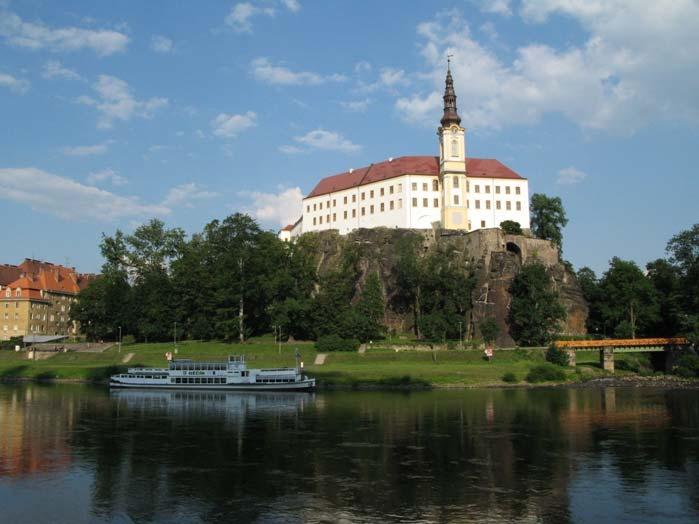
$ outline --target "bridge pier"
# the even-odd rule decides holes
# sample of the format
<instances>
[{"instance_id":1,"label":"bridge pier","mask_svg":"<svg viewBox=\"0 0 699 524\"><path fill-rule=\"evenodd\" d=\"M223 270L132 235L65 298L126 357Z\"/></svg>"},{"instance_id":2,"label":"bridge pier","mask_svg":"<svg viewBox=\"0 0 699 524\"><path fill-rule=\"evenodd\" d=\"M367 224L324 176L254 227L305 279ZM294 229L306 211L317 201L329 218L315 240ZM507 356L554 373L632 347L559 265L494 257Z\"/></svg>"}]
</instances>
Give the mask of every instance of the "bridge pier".
<instances>
[{"instance_id":1,"label":"bridge pier","mask_svg":"<svg viewBox=\"0 0 699 524\"><path fill-rule=\"evenodd\" d=\"M568 358L568 366L572 367L576 367L576 351L573 349L568 349L564 350Z\"/></svg>"},{"instance_id":2,"label":"bridge pier","mask_svg":"<svg viewBox=\"0 0 699 524\"><path fill-rule=\"evenodd\" d=\"M612 347L605 347L600 350L600 364L602 368L606 371L614 372L614 353Z\"/></svg>"},{"instance_id":3,"label":"bridge pier","mask_svg":"<svg viewBox=\"0 0 699 524\"><path fill-rule=\"evenodd\" d=\"M675 347L669 346L664 352L664 371L667 373L671 372L673 367L675 364L679 355L679 351Z\"/></svg>"}]
</instances>

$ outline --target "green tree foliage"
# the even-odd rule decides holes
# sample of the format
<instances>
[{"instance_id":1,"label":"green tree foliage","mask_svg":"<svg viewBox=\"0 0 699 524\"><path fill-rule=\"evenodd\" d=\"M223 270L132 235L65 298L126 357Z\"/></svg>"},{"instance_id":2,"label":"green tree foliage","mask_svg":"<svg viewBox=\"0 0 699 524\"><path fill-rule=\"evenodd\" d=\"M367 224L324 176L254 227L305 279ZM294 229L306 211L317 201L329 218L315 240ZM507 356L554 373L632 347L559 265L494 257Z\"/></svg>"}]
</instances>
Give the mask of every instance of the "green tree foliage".
<instances>
[{"instance_id":1,"label":"green tree foliage","mask_svg":"<svg viewBox=\"0 0 699 524\"><path fill-rule=\"evenodd\" d=\"M393 299L393 307L400 312L412 312L415 336L420 336L419 330L421 306L420 301L420 287L422 279L422 268L420 262L419 248L421 241L417 235L402 237L398 242L396 247L397 255L397 260L395 268L397 291Z\"/></svg>"},{"instance_id":2,"label":"green tree foliage","mask_svg":"<svg viewBox=\"0 0 699 524\"><path fill-rule=\"evenodd\" d=\"M562 251L562 242L563 238L561 229L567 225L568 220L560 197L549 197L543 194L536 193L531 196L530 206L531 224L532 231L536 237L543 239L550 240L558 249L560 254Z\"/></svg>"},{"instance_id":3,"label":"green tree foliage","mask_svg":"<svg viewBox=\"0 0 699 524\"><path fill-rule=\"evenodd\" d=\"M355 337L364 342L382 337L384 329L385 302L380 280L377 273L370 273L367 278L361 293L359 299L354 307L354 325Z\"/></svg>"},{"instance_id":4,"label":"green tree foliage","mask_svg":"<svg viewBox=\"0 0 699 524\"><path fill-rule=\"evenodd\" d=\"M616 337L622 338L649 335L653 334L653 329L659 317L658 299L657 294L651 282L634 262L622 260L616 257L611 260L609 268L600 281L601 300L600 305L603 321L607 329Z\"/></svg>"},{"instance_id":5,"label":"green tree foliage","mask_svg":"<svg viewBox=\"0 0 699 524\"><path fill-rule=\"evenodd\" d=\"M678 268L665 259L658 259L646 265L647 277L654 289L658 300L658 319L649 333L658 336L675 336L682 331L681 319L682 307L680 277Z\"/></svg>"},{"instance_id":6,"label":"green tree foliage","mask_svg":"<svg viewBox=\"0 0 699 524\"><path fill-rule=\"evenodd\" d=\"M544 266L539 263L525 264L522 269L514 279L510 290L512 297L509 316L510 333L520 346L542 346L548 344L558 329L559 322L565 318L565 310L559 301L558 295L551 285L551 281Z\"/></svg>"},{"instance_id":7,"label":"green tree foliage","mask_svg":"<svg viewBox=\"0 0 699 524\"><path fill-rule=\"evenodd\" d=\"M485 319L480 323L479 328L481 335L483 339L486 344L490 344L494 343L498 336L500 331L500 329L496 319L491 317Z\"/></svg>"},{"instance_id":8,"label":"green tree foliage","mask_svg":"<svg viewBox=\"0 0 699 524\"><path fill-rule=\"evenodd\" d=\"M507 220L500 223L500 227L505 234L516 235L522 235L523 233L521 226L519 222L510 220Z\"/></svg>"},{"instance_id":9,"label":"green tree foliage","mask_svg":"<svg viewBox=\"0 0 699 524\"><path fill-rule=\"evenodd\" d=\"M694 224L690 229L683 231L672 237L667 246L666 250L670 257L668 261L676 267L679 275L679 287L680 291L678 295L681 308L680 321L682 332L693 341L695 345L699 345L699 224Z\"/></svg>"},{"instance_id":10,"label":"green tree foliage","mask_svg":"<svg viewBox=\"0 0 699 524\"><path fill-rule=\"evenodd\" d=\"M567 353L563 350L552 344L547 350L545 357L547 361L560 366L568 366L569 362L569 357Z\"/></svg>"},{"instance_id":11,"label":"green tree foliage","mask_svg":"<svg viewBox=\"0 0 699 524\"><path fill-rule=\"evenodd\" d=\"M588 315L586 323L587 332L591 334L601 336L605 335L605 328L601 310L601 298L602 298L599 280L594 271L588 267L582 267L577 271L576 275L584 297L588 305Z\"/></svg>"}]
</instances>

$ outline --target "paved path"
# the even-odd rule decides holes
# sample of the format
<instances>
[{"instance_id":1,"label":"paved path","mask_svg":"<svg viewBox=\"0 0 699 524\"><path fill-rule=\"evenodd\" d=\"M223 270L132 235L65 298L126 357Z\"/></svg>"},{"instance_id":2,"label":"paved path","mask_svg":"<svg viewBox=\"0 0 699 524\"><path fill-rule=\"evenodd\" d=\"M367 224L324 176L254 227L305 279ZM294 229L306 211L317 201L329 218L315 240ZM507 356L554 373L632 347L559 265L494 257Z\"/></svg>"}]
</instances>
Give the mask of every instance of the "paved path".
<instances>
[{"instance_id":1,"label":"paved path","mask_svg":"<svg viewBox=\"0 0 699 524\"><path fill-rule=\"evenodd\" d=\"M366 351L366 344L360 344L359 348L358 349L358 353L360 354L364 354Z\"/></svg>"},{"instance_id":2,"label":"paved path","mask_svg":"<svg viewBox=\"0 0 699 524\"><path fill-rule=\"evenodd\" d=\"M135 353L128 353L127 356L126 354L122 360L122 363L127 363L133 358L134 354Z\"/></svg>"},{"instance_id":3,"label":"paved path","mask_svg":"<svg viewBox=\"0 0 699 524\"><path fill-rule=\"evenodd\" d=\"M323 365L326 359L327 355L328 354L319 353L318 355L317 353L314 363L316 365Z\"/></svg>"}]
</instances>

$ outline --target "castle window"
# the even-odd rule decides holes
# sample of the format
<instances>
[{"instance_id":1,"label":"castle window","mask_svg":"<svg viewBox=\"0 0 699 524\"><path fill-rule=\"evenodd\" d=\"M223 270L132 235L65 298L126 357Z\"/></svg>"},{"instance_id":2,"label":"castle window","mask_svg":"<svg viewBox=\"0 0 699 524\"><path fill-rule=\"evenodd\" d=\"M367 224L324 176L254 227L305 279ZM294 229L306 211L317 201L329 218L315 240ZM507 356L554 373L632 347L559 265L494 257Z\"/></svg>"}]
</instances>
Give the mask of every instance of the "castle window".
<instances>
[{"instance_id":1,"label":"castle window","mask_svg":"<svg viewBox=\"0 0 699 524\"><path fill-rule=\"evenodd\" d=\"M471 222L469 219L468 224L468 229L470 230L472 229Z\"/></svg>"},{"instance_id":2,"label":"castle window","mask_svg":"<svg viewBox=\"0 0 699 524\"><path fill-rule=\"evenodd\" d=\"M393 194L394 190L394 186L392 185L390 186L389 187L389 194Z\"/></svg>"},{"instance_id":3,"label":"castle window","mask_svg":"<svg viewBox=\"0 0 699 524\"><path fill-rule=\"evenodd\" d=\"M333 222L336 222L336 213L333 213L332 218Z\"/></svg>"},{"instance_id":4,"label":"castle window","mask_svg":"<svg viewBox=\"0 0 699 524\"><path fill-rule=\"evenodd\" d=\"M417 183L414 182L410 185L412 186L412 190L415 191L417 190Z\"/></svg>"},{"instance_id":5,"label":"castle window","mask_svg":"<svg viewBox=\"0 0 699 524\"><path fill-rule=\"evenodd\" d=\"M343 217L345 220L348 218L348 214L347 211L345 211L344 210Z\"/></svg>"},{"instance_id":6,"label":"castle window","mask_svg":"<svg viewBox=\"0 0 699 524\"><path fill-rule=\"evenodd\" d=\"M356 218L356 209L352 209L352 218Z\"/></svg>"},{"instance_id":7,"label":"castle window","mask_svg":"<svg viewBox=\"0 0 699 524\"><path fill-rule=\"evenodd\" d=\"M510 186L506 186L505 188L505 192L506 194L510 194Z\"/></svg>"},{"instance_id":8,"label":"castle window","mask_svg":"<svg viewBox=\"0 0 699 524\"><path fill-rule=\"evenodd\" d=\"M480 193L480 187L477 183L475 186L475 193Z\"/></svg>"},{"instance_id":9,"label":"castle window","mask_svg":"<svg viewBox=\"0 0 699 524\"><path fill-rule=\"evenodd\" d=\"M439 200L438 198L434 198L433 200L434 204L434 207L437 208L439 207Z\"/></svg>"},{"instance_id":10,"label":"castle window","mask_svg":"<svg viewBox=\"0 0 699 524\"><path fill-rule=\"evenodd\" d=\"M517 211L521 211L521 202L517 201L516 203L516 207Z\"/></svg>"},{"instance_id":11,"label":"castle window","mask_svg":"<svg viewBox=\"0 0 699 524\"><path fill-rule=\"evenodd\" d=\"M347 204L348 203L348 199L347 196L344 196L343 201L344 204Z\"/></svg>"},{"instance_id":12,"label":"castle window","mask_svg":"<svg viewBox=\"0 0 699 524\"><path fill-rule=\"evenodd\" d=\"M327 214L326 221L326 223L330 223L331 215L329 214Z\"/></svg>"},{"instance_id":13,"label":"castle window","mask_svg":"<svg viewBox=\"0 0 699 524\"><path fill-rule=\"evenodd\" d=\"M458 140L454 138L451 142L451 150L452 148L451 155L453 157L457 157L459 156L458 147Z\"/></svg>"},{"instance_id":14,"label":"castle window","mask_svg":"<svg viewBox=\"0 0 699 524\"><path fill-rule=\"evenodd\" d=\"M475 207L476 209L480 209L480 200L475 200Z\"/></svg>"},{"instance_id":15,"label":"castle window","mask_svg":"<svg viewBox=\"0 0 699 524\"><path fill-rule=\"evenodd\" d=\"M314 202L313 206L313 210L316 211L317 207L317 206Z\"/></svg>"},{"instance_id":16,"label":"castle window","mask_svg":"<svg viewBox=\"0 0 699 524\"><path fill-rule=\"evenodd\" d=\"M332 204L333 207L336 207L336 201L337 200L333 199Z\"/></svg>"},{"instance_id":17,"label":"castle window","mask_svg":"<svg viewBox=\"0 0 699 524\"><path fill-rule=\"evenodd\" d=\"M487 185L485 187L485 193L490 193L490 187L491 186Z\"/></svg>"},{"instance_id":18,"label":"castle window","mask_svg":"<svg viewBox=\"0 0 699 524\"><path fill-rule=\"evenodd\" d=\"M307 205L307 212L310 212L310 205Z\"/></svg>"},{"instance_id":19,"label":"castle window","mask_svg":"<svg viewBox=\"0 0 699 524\"><path fill-rule=\"evenodd\" d=\"M466 205L467 209L470 208L470 201L468 200L466 200Z\"/></svg>"},{"instance_id":20,"label":"castle window","mask_svg":"<svg viewBox=\"0 0 699 524\"><path fill-rule=\"evenodd\" d=\"M380 188L380 196L384 196L384 188Z\"/></svg>"},{"instance_id":21,"label":"castle window","mask_svg":"<svg viewBox=\"0 0 699 524\"><path fill-rule=\"evenodd\" d=\"M402 209L402 198L399 198L398 201L398 209Z\"/></svg>"},{"instance_id":22,"label":"castle window","mask_svg":"<svg viewBox=\"0 0 699 524\"><path fill-rule=\"evenodd\" d=\"M323 208L323 204L321 201L319 204L319 209L322 210Z\"/></svg>"},{"instance_id":23,"label":"castle window","mask_svg":"<svg viewBox=\"0 0 699 524\"><path fill-rule=\"evenodd\" d=\"M331 205L331 201L329 200L328 199L326 208L329 209L330 209Z\"/></svg>"},{"instance_id":24,"label":"castle window","mask_svg":"<svg viewBox=\"0 0 699 524\"><path fill-rule=\"evenodd\" d=\"M427 198L423 198L423 207L428 207L428 200Z\"/></svg>"},{"instance_id":25,"label":"castle window","mask_svg":"<svg viewBox=\"0 0 699 524\"><path fill-rule=\"evenodd\" d=\"M506 201L506 208L507 210L511 210L511 203L510 201Z\"/></svg>"},{"instance_id":26,"label":"castle window","mask_svg":"<svg viewBox=\"0 0 699 524\"><path fill-rule=\"evenodd\" d=\"M402 183L399 183L397 186L397 191L398 193L402 192Z\"/></svg>"},{"instance_id":27,"label":"castle window","mask_svg":"<svg viewBox=\"0 0 699 524\"><path fill-rule=\"evenodd\" d=\"M413 198L412 201L412 207L417 207L417 198Z\"/></svg>"},{"instance_id":28,"label":"castle window","mask_svg":"<svg viewBox=\"0 0 699 524\"><path fill-rule=\"evenodd\" d=\"M319 218L319 224L323 225L322 224L323 222L323 217L321 216L317 218Z\"/></svg>"},{"instance_id":29,"label":"castle window","mask_svg":"<svg viewBox=\"0 0 699 524\"><path fill-rule=\"evenodd\" d=\"M434 191L438 191L439 189L439 184L438 180L434 179L432 183L432 190Z\"/></svg>"},{"instance_id":30,"label":"castle window","mask_svg":"<svg viewBox=\"0 0 699 524\"><path fill-rule=\"evenodd\" d=\"M352 197L352 202L355 203L356 201L356 194L353 194Z\"/></svg>"},{"instance_id":31,"label":"castle window","mask_svg":"<svg viewBox=\"0 0 699 524\"><path fill-rule=\"evenodd\" d=\"M491 209L491 204L490 200L486 200L485 203L486 205L486 209Z\"/></svg>"},{"instance_id":32,"label":"castle window","mask_svg":"<svg viewBox=\"0 0 699 524\"><path fill-rule=\"evenodd\" d=\"M374 205L370 205L370 214L374 214Z\"/></svg>"},{"instance_id":33,"label":"castle window","mask_svg":"<svg viewBox=\"0 0 699 524\"><path fill-rule=\"evenodd\" d=\"M361 209L361 215L364 216L365 216L365 209L363 206Z\"/></svg>"},{"instance_id":34,"label":"castle window","mask_svg":"<svg viewBox=\"0 0 699 524\"><path fill-rule=\"evenodd\" d=\"M380 205L380 211L383 212L385 211L385 204L382 202Z\"/></svg>"},{"instance_id":35,"label":"castle window","mask_svg":"<svg viewBox=\"0 0 699 524\"><path fill-rule=\"evenodd\" d=\"M374 190L370 190L370 198L374 198Z\"/></svg>"},{"instance_id":36,"label":"castle window","mask_svg":"<svg viewBox=\"0 0 699 524\"><path fill-rule=\"evenodd\" d=\"M515 189L515 194L520 195L521 193L521 189L518 185Z\"/></svg>"},{"instance_id":37,"label":"castle window","mask_svg":"<svg viewBox=\"0 0 699 524\"><path fill-rule=\"evenodd\" d=\"M453 179L453 187L455 188L459 188L459 178L456 176L454 176Z\"/></svg>"},{"instance_id":38,"label":"castle window","mask_svg":"<svg viewBox=\"0 0 699 524\"><path fill-rule=\"evenodd\" d=\"M428 191L428 185L427 183L423 183L422 186L422 190L424 191Z\"/></svg>"},{"instance_id":39,"label":"castle window","mask_svg":"<svg viewBox=\"0 0 699 524\"><path fill-rule=\"evenodd\" d=\"M495 192L496 194L500 194L500 186L495 186Z\"/></svg>"},{"instance_id":40,"label":"castle window","mask_svg":"<svg viewBox=\"0 0 699 524\"><path fill-rule=\"evenodd\" d=\"M486 223L483 219L481 222L481 228L485 228L486 227Z\"/></svg>"},{"instance_id":41,"label":"castle window","mask_svg":"<svg viewBox=\"0 0 699 524\"><path fill-rule=\"evenodd\" d=\"M20 288L16 289L16 297L21 297L22 293Z\"/></svg>"},{"instance_id":42,"label":"castle window","mask_svg":"<svg viewBox=\"0 0 699 524\"><path fill-rule=\"evenodd\" d=\"M499 210L501 209L501 201L497 200L496 203L496 209Z\"/></svg>"},{"instance_id":43,"label":"castle window","mask_svg":"<svg viewBox=\"0 0 699 524\"><path fill-rule=\"evenodd\" d=\"M361 195L361 200L365 200L365 192L362 192Z\"/></svg>"},{"instance_id":44,"label":"castle window","mask_svg":"<svg viewBox=\"0 0 699 524\"><path fill-rule=\"evenodd\" d=\"M389 203L389 209L392 210L394 209L394 202L392 199Z\"/></svg>"},{"instance_id":45,"label":"castle window","mask_svg":"<svg viewBox=\"0 0 699 524\"><path fill-rule=\"evenodd\" d=\"M453 199L454 205L459 205L459 195L453 195Z\"/></svg>"}]
</instances>

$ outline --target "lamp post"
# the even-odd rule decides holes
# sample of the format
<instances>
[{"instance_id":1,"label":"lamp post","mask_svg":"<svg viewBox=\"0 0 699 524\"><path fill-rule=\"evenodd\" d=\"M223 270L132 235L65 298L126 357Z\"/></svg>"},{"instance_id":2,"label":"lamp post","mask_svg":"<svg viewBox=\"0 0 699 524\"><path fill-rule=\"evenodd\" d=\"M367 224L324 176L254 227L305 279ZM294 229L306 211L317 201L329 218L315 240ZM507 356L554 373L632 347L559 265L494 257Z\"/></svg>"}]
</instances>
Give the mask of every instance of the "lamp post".
<instances>
[{"instance_id":1,"label":"lamp post","mask_svg":"<svg viewBox=\"0 0 699 524\"><path fill-rule=\"evenodd\" d=\"M174 325L173 337L174 339L174 349L176 355L177 353L177 323L175 320Z\"/></svg>"},{"instance_id":2,"label":"lamp post","mask_svg":"<svg viewBox=\"0 0 699 524\"><path fill-rule=\"evenodd\" d=\"M463 345L462 328L462 321L459 321L459 348L462 349L463 349Z\"/></svg>"},{"instance_id":3,"label":"lamp post","mask_svg":"<svg viewBox=\"0 0 699 524\"><path fill-rule=\"evenodd\" d=\"M280 324L278 327L277 325L278 331L278 352L280 356L281 354L281 337L282 329Z\"/></svg>"},{"instance_id":4,"label":"lamp post","mask_svg":"<svg viewBox=\"0 0 699 524\"><path fill-rule=\"evenodd\" d=\"M118 343L118 350L119 354L121 352L122 342L122 328L120 325L118 328L119 332Z\"/></svg>"}]
</instances>

